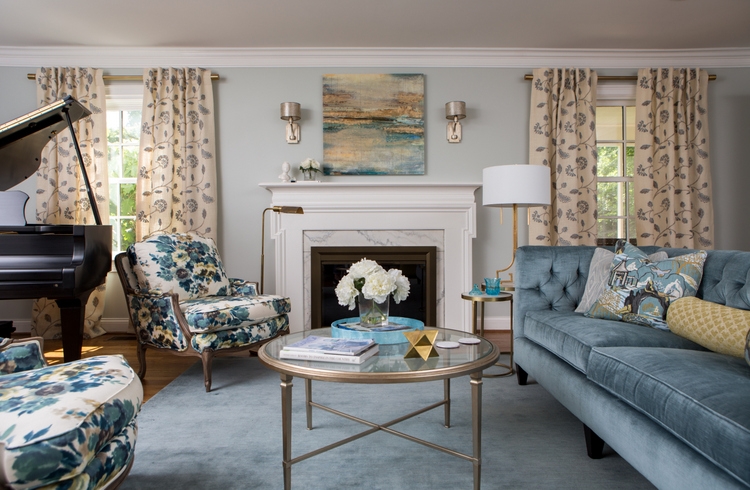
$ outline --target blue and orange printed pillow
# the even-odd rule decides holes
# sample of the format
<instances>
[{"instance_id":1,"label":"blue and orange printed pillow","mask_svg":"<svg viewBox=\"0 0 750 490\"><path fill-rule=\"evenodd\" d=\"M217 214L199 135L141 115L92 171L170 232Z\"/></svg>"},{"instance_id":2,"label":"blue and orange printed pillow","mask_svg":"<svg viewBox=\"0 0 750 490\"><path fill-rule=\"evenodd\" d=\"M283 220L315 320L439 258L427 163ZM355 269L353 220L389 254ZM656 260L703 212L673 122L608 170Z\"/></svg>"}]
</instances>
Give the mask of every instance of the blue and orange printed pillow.
<instances>
[{"instance_id":1,"label":"blue and orange printed pillow","mask_svg":"<svg viewBox=\"0 0 750 490\"><path fill-rule=\"evenodd\" d=\"M589 317L617 320L644 325L663 330L669 330L666 321L667 310L671 302L683 297L695 296L702 278L704 265L707 253L700 251L655 262L651 261L643 251L622 239L616 243L615 252L605 290L585 315Z\"/></svg>"}]
</instances>

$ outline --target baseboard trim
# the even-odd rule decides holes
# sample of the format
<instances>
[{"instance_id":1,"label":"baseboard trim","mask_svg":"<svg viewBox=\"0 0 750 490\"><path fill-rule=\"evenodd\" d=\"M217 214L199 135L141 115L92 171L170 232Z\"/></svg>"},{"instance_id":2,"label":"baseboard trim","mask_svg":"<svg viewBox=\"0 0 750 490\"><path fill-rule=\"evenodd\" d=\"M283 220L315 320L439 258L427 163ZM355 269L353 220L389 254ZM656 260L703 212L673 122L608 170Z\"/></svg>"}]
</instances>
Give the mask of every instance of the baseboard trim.
<instances>
[{"instance_id":1,"label":"baseboard trim","mask_svg":"<svg viewBox=\"0 0 750 490\"><path fill-rule=\"evenodd\" d=\"M112 318L108 319L102 319L101 326L108 333L133 333L129 326L129 320L126 318ZM16 328L15 333L31 333L31 320L13 320L13 326Z\"/></svg>"}]
</instances>

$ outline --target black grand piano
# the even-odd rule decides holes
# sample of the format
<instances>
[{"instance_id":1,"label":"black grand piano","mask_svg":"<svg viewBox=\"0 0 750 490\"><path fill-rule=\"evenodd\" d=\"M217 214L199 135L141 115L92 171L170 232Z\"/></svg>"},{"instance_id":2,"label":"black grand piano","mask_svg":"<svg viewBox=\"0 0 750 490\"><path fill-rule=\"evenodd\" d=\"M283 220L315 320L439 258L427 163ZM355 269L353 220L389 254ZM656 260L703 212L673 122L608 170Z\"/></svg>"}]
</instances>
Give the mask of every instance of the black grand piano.
<instances>
[{"instance_id":1,"label":"black grand piano","mask_svg":"<svg viewBox=\"0 0 750 490\"><path fill-rule=\"evenodd\" d=\"M104 281L111 268L112 233L111 226L102 224L72 125L76 121L91 114L88 110L72 97L66 97L0 126L0 192L0 207L0 299L32 299L45 297L55 300L61 311L62 338L65 362L81 358L81 353L85 306L91 292ZM6 190L34 175L40 165L42 148L57 134L67 128L71 128L71 134L95 219L96 225L26 225L24 209L29 196L20 191Z\"/></svg>"}]
</instances>

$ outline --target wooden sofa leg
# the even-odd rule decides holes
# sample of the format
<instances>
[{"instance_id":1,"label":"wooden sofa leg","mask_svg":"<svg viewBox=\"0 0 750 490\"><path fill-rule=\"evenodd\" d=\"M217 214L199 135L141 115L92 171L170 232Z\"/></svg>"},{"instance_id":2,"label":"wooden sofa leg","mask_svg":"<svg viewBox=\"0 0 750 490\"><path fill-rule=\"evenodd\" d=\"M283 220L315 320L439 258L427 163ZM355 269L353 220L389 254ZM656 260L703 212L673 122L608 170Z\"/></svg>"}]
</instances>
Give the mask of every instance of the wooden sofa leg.
<instances>
[{"instance_id":1,"label":"wooden sofa leg","mask_svg":"<svg viewBox=\"0 0 750 490\"><path fill-rule=\"evenodd\" d=\"M522 385L523 386L527 385L528 377L528 373L524 370L517 364L515 364L515 368L517 379L518 385Z\"/></svg>"},{"instance_id":2,"label":"wooden sofa leg","mask_svg":"<svg viewBox=\"0 0 750 490\"><path fill-rule=\"evenodd\" d=\"M210 392L211 388L212 380L212 369L213 351L209 350L201 352L201 356L203 367L204 377L204 381L206 392Z\"/></svg>"},{"instance_id":3,"label":"wooden sofa leg","mask_svg":"<svg viewBox=\"0 0 750 490\"><path fill-rule=\"evenodd\" d=\"M587 451L588 456L592 459L601 459L603 455L604 440L602 439L587 426L583 424L585 438Z\"/></svg>"},{"instance_id":4,"label":"wooden sofa leg","mask_svg":"<svg viewBox=\"0 0 750 490\"><path fill-rule=\"evenodd\" d=\"M146 372L146 345L139 342L137 344L137 356L139 363L139 369L137 374L139 379L143 380L145 376Z\"/></svg>"}]
</instances>

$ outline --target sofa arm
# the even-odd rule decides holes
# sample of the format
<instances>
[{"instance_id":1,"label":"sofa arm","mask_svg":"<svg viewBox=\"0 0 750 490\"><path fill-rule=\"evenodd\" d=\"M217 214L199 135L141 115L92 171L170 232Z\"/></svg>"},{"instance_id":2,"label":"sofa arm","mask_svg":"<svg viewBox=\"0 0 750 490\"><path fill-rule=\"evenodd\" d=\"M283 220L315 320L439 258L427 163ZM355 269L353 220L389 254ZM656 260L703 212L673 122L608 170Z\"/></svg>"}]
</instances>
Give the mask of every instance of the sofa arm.
<instances>
[{"instance_id":1,"label":"sofa arm","mask_svg":"<svg viewBox=\"0 0 750 490\"><path fill-rule=\"evenodd\" d=\"M258 296L258 284L259 283L236 278L230 278L231 288L231 296Z\"/></svg>"},{"instance_id":2,"label":"sofa arm","mask_svg":"<svg viewBox=\"0 0 750 490\"><path fill-rule=\"evenodd\" d=\"M10 374L18 372L32 370L47 366L46 362L43 355L43 339L39 337L28 338L15 340L7 339L0 339L0 375Z\"/></svg>"},{"instance_id":3,"label":"sofa arm","mask_svg":"<svg viewBox=\"0 0 750 490\"><path fill-rule=\"evenodd\" d=\"M590 265L596 246L524 246L517 249L516 258L516 282L514 298L514 337L523 337L523 323L528 311L539 310L574 311L583 295Z\"/></svg>"},{"instance_id":4,"label":"sofa arm","mask_svg":"<svg viewBox=\"0 0 750 490\"><path fill-rule=\"evenodd\" d=\"M179 297L174 293L140 292L131 291L126 297L131 322L140 343L152 345L159 348L166 348L179 351L183 351L188 348L190 341L190 336L184 316L179 307Z\"/></svg>"}]
</instances>

